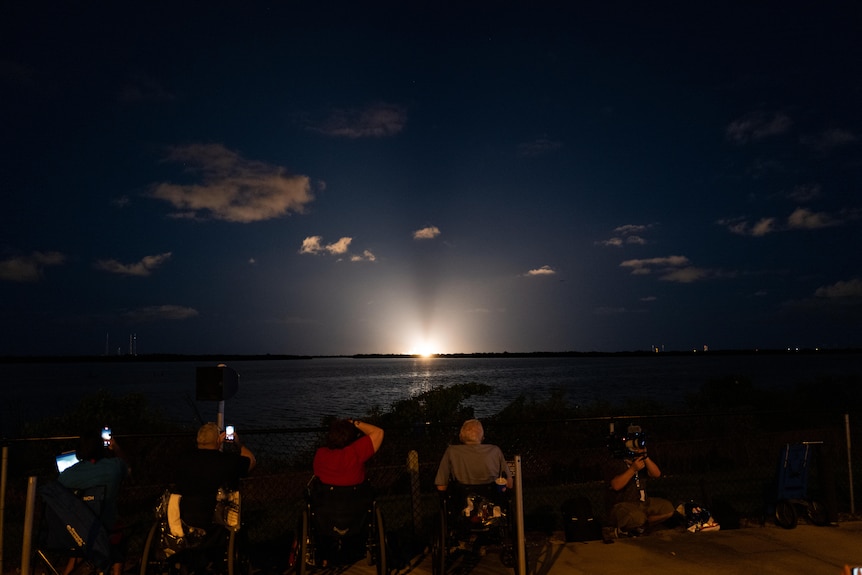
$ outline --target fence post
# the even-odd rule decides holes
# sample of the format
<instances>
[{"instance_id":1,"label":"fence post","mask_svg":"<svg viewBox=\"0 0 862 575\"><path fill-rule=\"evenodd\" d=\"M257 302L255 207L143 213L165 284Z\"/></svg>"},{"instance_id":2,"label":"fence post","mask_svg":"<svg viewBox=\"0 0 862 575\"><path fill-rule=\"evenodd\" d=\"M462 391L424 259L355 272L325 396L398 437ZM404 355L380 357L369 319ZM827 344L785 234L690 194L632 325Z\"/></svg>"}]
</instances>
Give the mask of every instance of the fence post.
<instances>
[{"instance_id":1,"label":"fence post","mask_svg":"<svg viewBox=\"0 0 862 575\"><path fill-rule=\"evenodd\" d=\"M30 575L30 560L32 556L32 534L34 521L36 488L37 482L37 476L29 476L25 511L21 566L21 571L22 575Z\"/></svg>"},{"instance_id":2,"label":"fence post","mask_svg":"<svg viewBox=\"0 0 862 575\"><path fill-rule=\"evenodd\" d=\"M418 534L421 529L421 497L419 475L419 462L418 453L415 449L408 452L407 463L408 470L410 474L412 510L414 535Z\"/></svg>"},{"instance_id":3,"label":"fence post","mask_svg":"<svg viewBox=\"0 0 862 575\"><path fill-rule=\"evenodd\" d=\"M521 455L515 455L514 460L514 479L515 497L516 541L517 545L516 552L517 558L516 575L527 575L526 562L526 548L524 526L523 487L521 468Z\"/></svg>"},{"instance_id":4,"label":"fence post","mask_svg":"<svg viewBox=\"0 0 862 575\"><path fill-rule=\"evenodd\" d=\"M855 516L855 501L853 479L851 452L851 436L850 429L849 414L845 414L844 418L845 420L846 447L847 451L849 484L850 508L851 514Z\"/></svg>"}]
</instances>

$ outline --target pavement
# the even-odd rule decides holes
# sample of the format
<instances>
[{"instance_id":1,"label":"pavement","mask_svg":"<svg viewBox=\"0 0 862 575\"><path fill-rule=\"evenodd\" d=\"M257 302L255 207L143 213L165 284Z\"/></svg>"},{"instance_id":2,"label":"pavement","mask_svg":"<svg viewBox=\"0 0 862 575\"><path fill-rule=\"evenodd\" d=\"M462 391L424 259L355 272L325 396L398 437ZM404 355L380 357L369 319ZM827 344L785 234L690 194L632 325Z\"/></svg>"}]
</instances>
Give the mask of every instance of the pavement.
<instances>
[{"instance_id":1,"label":"pavement","mask_svg":"<svg viewBox=\"0 0 862 575\"><path fill-rule=\"evenodd\" d=\"M689 533L681 528L661 530L642 537L619 539L610 544L599 541L566 543L561 533L548 537L528 538L527 559L527 575L627 575L636 574L689 575L693 574L750 575L843 575L845 566L862 566L862 521L848 521L828 526L800 524L795 529L784 529L773 525L757 526L711 532ZM446 571L450 575L513 575L513 570L502 565L498 554L492 549L483 557L470 557L455 563ZM430 556L418 555L399 575L428 575L432 574ZM362 562L337 572L355 575L375 575L375 568Z\"/></svg>"}]
</instances>

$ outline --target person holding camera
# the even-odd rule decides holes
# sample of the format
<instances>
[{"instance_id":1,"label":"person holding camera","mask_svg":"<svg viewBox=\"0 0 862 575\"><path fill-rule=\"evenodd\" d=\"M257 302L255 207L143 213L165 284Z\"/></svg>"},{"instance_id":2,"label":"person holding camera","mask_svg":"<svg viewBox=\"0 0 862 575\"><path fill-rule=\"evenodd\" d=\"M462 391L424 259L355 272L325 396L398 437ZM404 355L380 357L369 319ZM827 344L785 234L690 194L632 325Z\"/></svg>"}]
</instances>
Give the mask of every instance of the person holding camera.
<instances>
[{"instance_id":1,"label":"person holding camera","mask_svg":"<svg viewBox=\"0 0 862 575\"><path fill-rule=\"evenodd\" d=\"M213 526L213 516L219 488L238 489L240 479L245 476L254 468L256 461L254 454L241 442L237 433L229 441L235 448L231 451L222 450L227 437L215 422L205 424L199 428L196 438L197 449L179 459L173 471L172 492L182 495L180 503L180 515L187 524L209 531Z\"/></svg>"},{"instance_id":2,"label":"person holding camera","mask_svg":"<svg viewBox=\"0 0 862 575\"><path fill-rule=\"evenodd\" d=\"M622 450L613 445L614 457L609 460L604 471L606 483L608 487L606 499L610 526L615 528L615 535L634 536L643 534L647 528L661 523L671 518L675 512L673 504L666 499L648 496L646 488L648 478L657 478L661 476L660 468L647 452L645 437L638 426L629 426L627 436L615 440L622 444Z\"/></svg>"}]
</instances>

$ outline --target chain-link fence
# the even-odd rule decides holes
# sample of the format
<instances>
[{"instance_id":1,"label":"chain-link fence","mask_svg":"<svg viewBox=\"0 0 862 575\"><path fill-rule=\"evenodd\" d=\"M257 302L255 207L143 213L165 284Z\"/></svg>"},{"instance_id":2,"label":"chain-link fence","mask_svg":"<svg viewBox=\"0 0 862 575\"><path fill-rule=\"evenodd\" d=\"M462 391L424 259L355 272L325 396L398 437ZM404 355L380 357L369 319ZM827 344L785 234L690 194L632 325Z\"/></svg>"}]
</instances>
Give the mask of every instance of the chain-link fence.
<instances>
[{"instance_id":1,"label":"chain-link fence","mask_svg":"<svg viewBox=\"0 0 862 575\"><path fill-rule=\"evenodd\" d=\"M859 489L862 435L843 413L744 413L677 415L552 420L509 423L486 421L486 442L500 445L507 457L521 455L525 524L528 531L549 533L562 527L560 504L568 498L585 494L592 502L597 516L604 520L604 490L602 467L610 455L608 447L609 424L614 421L618 430L635 421L644 429L651 458L660 465L664 476L650 481L650 493L668 498L676 504L690 500L732 508L741 518L759 522L775 497L779 454L786 443L813 442L814 456L810 470L809 495L824 503L833 516L855 512L854 488ZM283 541L289 545L303 503L314 451L321 442L325 429L245 429L241 439L255 454L259 464L243 484L243 519L251 542ZM434 479L437 465L447 445L456 440L458 429L421 423L412 427L388 429L381 449L368 464L368 477L375 489L388 530L421 540L428 537L429 527L438 510ZM131 554L136 551L152 521L152 507L169 480L170 462L194 445L194 435L117 436L129 458L133 472L121 491L120 507L127 524ZM55 478L54 455L75 447L75 437L9 440L4 549L7 566L19 560L27 478L35 475L41 483Z\"/></svg>"}]
</instances>

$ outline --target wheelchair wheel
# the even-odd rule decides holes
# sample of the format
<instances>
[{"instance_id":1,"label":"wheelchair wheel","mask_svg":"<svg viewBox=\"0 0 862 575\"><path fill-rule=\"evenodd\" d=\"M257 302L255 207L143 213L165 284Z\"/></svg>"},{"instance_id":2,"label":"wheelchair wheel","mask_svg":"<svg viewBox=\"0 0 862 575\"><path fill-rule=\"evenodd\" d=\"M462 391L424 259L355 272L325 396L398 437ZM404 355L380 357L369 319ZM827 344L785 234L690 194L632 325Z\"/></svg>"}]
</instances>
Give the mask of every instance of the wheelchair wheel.
<instances>
[{"instance_id":1,"label":"wheelchair wheel","mask_svg":"<svg viewBox=\"0 0 862 575\"><path fill-rule=\"evenodd\" d=\"M227 556L227 561L228 575L249 575L251 572L250 560L246 552L246 547L244 543L244 533L236 532L232 531L229 536Z\"/></svg>"},{"instance_id":2,"label":"wheelchair wheel","mask_svg":"<svg viewBox=\"0 0 862 575\"><path fill-rule=\"evenodd\" d=\"M142 551L140 569L140 575L157 575L164 571L162 563L156 556L158 549L158 538L160 523L155 521L149 531Z\"/></svg>"},{"instance_id":3,"label":"wheelchair wheel","mask_svg":"<svg viewBox=\"0 0 862 575\"><path fill-rule=\"evenodd\" d=\"M373 521L373 532L371 535L374 539L374 551L372 555L375 561L377 575L388 575L387 562L387 547L384 524L381 511L375 502L373 508L374 512Z\"/></svg>"},{"instance_id":4,"label":"wheelchair wheel","mask_svg":"<svg viewBox=\"0 0 862 575\"><path fill-rule=\"evenodd\" d=\"M782 500L777 502L775 508L775 523L785 529L790 529L795 528L798 522L798 515L792 502L787 500Z\"/></svg>"},{"instance_id":5,"label":"wheelchair wheel","mask_svg":"<svg viewBox=\"0 0 862 575\"><path fill-rule=\"evenodd\" d=\"M309 535L309 528L310 514L307 506L302 512L301 516L296 559L296 571L298 575L307 575L308 567Z\"/></svg>"},{"instance_id":6,"label":"wheelchair wheel","mask_svg":"<svg viewBox=\"0 0 862 575\"><path fill-rule=\"evenodd\" d=\"M807 519L813 524L819 526L826 526L829 522L828 515L825 507L817 501L812 500L807 503Z\"/></svg>"},{"instance_id":7,"label":"wheelchair wheel","mask_svg":"<svg viewBox=\"0 0 862 575\"><path fill-rule=\"evenodd\" d=\"M448 550L448 531L446 517L447 512L445 500L441 505L439 517L435 524L432 539L431 555L432 563L432 575L444 575L446 570L446 566Z\"/></svg>"}]
</instances>

